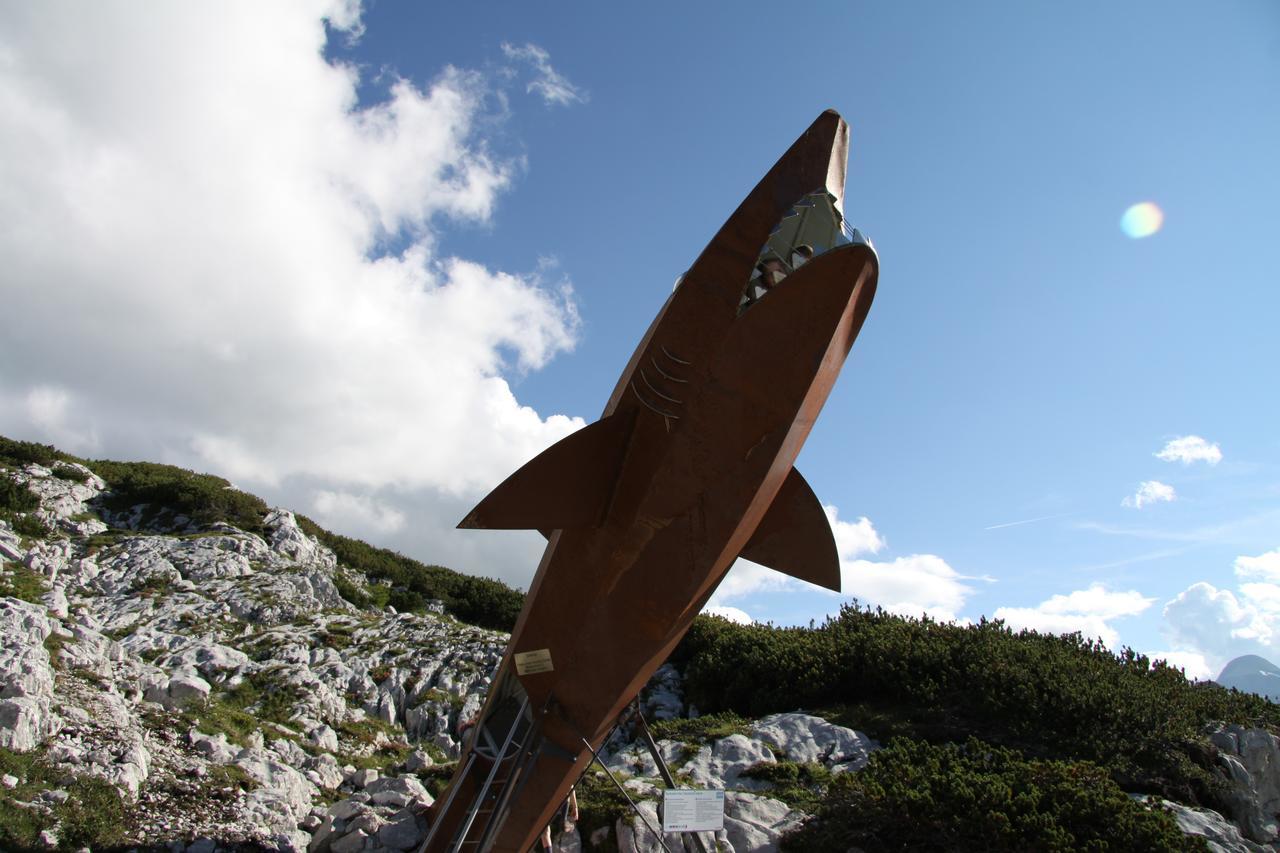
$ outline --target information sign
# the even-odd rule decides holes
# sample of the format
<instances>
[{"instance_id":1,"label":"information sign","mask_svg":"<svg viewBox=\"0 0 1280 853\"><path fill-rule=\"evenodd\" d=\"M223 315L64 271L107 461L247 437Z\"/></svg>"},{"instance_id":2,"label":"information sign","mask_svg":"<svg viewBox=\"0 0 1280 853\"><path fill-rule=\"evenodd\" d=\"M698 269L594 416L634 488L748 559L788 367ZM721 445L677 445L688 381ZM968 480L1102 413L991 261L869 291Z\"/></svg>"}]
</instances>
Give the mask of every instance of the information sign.
<instances>
[{"instance_id":1,"label":"information sign","mask_svg":"<svg viewBox=\"0 0 1280 853\"><path fill-rule=\"evenodd\" d=\"M668 789L664 791L663 832L685 832L718 831L723 829L724 807L724 791L702 790Z\"/></svg>"},{"instance_id":2,"label":"information sign","mask_svg":"<svg viewBox=\"0 0 1280 853\"><path fill-rule=\"evenodd\" d=\"M521 676L553 671L552 657L548 648L533 651L518 653L514 655L517 674Z\"/></svg>"}]
</instances>

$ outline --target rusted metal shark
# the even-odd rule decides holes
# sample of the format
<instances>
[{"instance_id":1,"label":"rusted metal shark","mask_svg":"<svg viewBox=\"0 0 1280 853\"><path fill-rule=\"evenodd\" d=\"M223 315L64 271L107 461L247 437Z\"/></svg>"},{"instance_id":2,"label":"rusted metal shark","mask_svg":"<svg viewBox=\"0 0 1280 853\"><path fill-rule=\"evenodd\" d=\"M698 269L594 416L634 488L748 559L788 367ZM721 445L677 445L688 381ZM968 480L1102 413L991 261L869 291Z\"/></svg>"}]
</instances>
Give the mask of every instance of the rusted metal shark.
<instances>
[{"instance_id":1,"label":"rusted metal shark","mask_svg":"<svg viewBox=\"0 0 1280 853\"><path fill-rule=\"evenodd\" d=\"M539 529L550 538L504 657L448 788L432 809L425 851L505 851L527 853L630 701L669 654L739 556L836 591L840 586L838 555L827 517L814 493L792 466L868 313L877 284L878 258L870 244L845 225L842 212L849 129L837 112L826 111L806 130L738 207L685 274L644 335L598 421L556 443L510 476L473 509L460 528Z\"/></svg>"}]
</instances>

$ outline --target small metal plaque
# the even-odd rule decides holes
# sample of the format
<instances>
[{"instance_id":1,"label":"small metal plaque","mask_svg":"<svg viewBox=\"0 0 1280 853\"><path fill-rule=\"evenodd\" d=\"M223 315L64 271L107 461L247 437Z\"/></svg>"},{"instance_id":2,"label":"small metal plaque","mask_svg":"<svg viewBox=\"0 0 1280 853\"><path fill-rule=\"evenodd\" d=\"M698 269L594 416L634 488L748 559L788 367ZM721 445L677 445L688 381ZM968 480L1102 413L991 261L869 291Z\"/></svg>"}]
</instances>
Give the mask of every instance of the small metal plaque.
<instances>
[{"instance_id":1,"label":"small metal plaque","mask_svg":"<svg viewBox=\"0 0 1280 853\"><path fill-rule=\"evenodd\" d=\"M723 829L724 817L724 792L719 790L702 790L668 789L664 792L663 813L663 832L685 832L718 831Z\"/></svg>"},{"instance_id":2,"label":"small metal plaque","mask_svg":"<svg viewBox=\"0 0 1280 853\"><path fill-rule=\"evenodd\" d=\"M514 657L517 674L521 676L554 671L550 649L540 649L528 652L516 653Z\"/></svg>"}]
</instances>

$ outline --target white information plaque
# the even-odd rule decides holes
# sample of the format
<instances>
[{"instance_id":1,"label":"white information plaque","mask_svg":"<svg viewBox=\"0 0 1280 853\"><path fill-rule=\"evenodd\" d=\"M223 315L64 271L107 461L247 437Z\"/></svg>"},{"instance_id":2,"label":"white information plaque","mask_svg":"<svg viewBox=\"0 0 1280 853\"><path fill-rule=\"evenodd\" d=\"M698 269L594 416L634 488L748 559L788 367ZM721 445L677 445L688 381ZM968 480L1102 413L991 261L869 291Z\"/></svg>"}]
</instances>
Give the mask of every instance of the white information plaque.
<instances>
[{"instance_id":1,"label":"white information plaque","mask_svg":"<svg viewBox=\"0 0 1280 853\"><path fill-rule=\"evenodd\" d=\"M724 807L724 791L668 789L664 791L663 832L685 832L718 831L723 829Z\"/></svg>"}]
</instances>

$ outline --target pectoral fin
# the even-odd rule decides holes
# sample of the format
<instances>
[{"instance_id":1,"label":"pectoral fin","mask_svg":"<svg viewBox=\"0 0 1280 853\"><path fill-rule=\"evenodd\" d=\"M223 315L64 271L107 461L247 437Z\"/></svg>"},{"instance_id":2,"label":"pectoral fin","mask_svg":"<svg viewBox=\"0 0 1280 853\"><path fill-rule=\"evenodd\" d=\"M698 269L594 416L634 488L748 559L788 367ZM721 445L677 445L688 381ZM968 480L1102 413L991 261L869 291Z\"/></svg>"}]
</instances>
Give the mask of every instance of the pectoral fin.
<instances>
[{"instance_id":1,"label":"pectoral fin","mask_svg":"<svg viewBox=\"0 0 1280 853\"><path fill-rule=\"evenodd\" d=\"M839 558L830 524L819 501L803 477L793 467L766 514L740 555L744 559L757 563L805 581L839 592L841 588Z\"/></svg>"},{"instance_id":2,"label":"pectoral fin","mask_svg":"<svg viewBox=\"0 0 1280 853\"><path fill-rule=\"evenodd\" d=\"M632 431L633 417L629 414L605 417L562 439L528 462L489 493L459 524L458 528L508 529L539 529L546 535L557 529L591 526L599 524L609 504Z\"/></svg>"}]
</instances>

